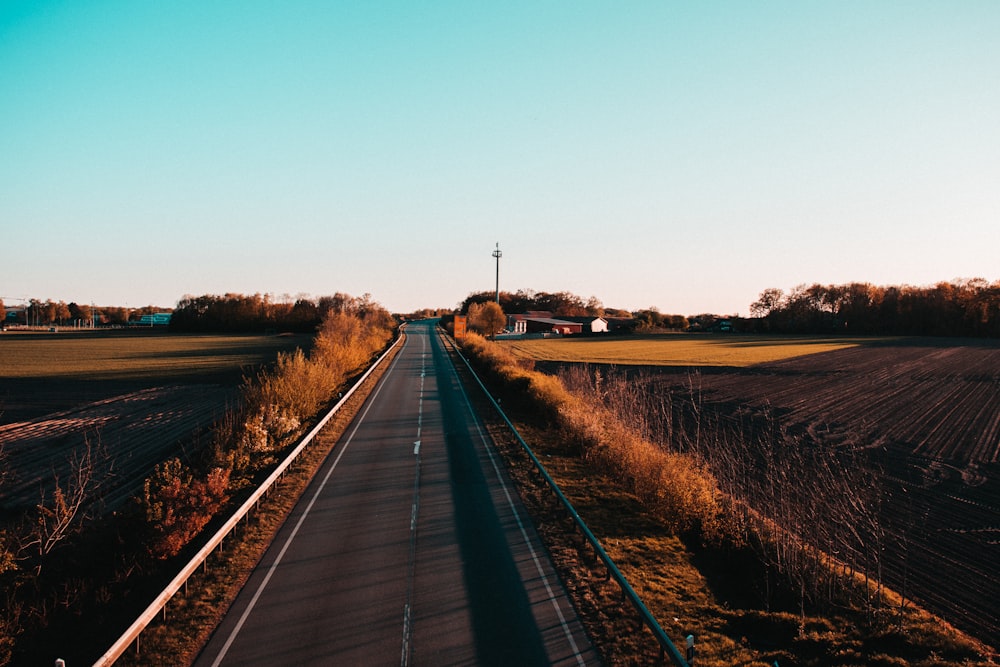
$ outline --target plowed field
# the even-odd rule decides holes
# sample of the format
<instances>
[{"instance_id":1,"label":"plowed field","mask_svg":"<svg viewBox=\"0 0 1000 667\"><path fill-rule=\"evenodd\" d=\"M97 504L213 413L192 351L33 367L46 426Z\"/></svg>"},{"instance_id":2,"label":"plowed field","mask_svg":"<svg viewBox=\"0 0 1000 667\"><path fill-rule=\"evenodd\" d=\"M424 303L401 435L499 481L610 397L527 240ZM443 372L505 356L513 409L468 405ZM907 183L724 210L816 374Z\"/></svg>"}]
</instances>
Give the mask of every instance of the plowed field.
<instances>
[{"instance_id":1,"label":"plowed field","mask_svg":"<svg viewBox=\"0 0 1000 667\"><path fill-rule=\"evenodd\" d=\"M64 482L70 477L71 460L88 441L91 445L97 472L101 479L100 495L106 508L113 508L138 490L142 480L157 463L180 453L196 431L222 416L227 400L235 397L235 391L216 385L179 385L167 387L154 387L117 396L32 420L0 426L0 441L4 446L10 476L0 491L0 508L8 510L31 507L38 503L42 493L50 498L56 477Z\"/></svg>"},{"instance_id":2,"label":"plowed field","mask_svg":"<svg viewBox=\"0 0 1000 667\"><path fill-rule=\"evenodd\" d=\"M885 500L883 524L888 528L885 577L889 585L995 647L1000 643L1000 346L996 342L962 343L923 340L860 347L795 358L742 370L702 374L701 385L706 399L722 407L742 404L769 405L786 424L832 446L869 446L872 459L884 472Z\"/></svg>"},{"instance_id":3,"label":"plowed field","mask_svg":"<svg viewBox=\"0 0 1000 667\"><path fill-rule=\"evenodd\" d=\"M1000 341L904 339L871 343L740 368L699 368L695 383L704 403L724 419L750 407L776 415L785 427L801 436L829 447L867 448L872 464L882 471L883 491L882 525L887 528L884 579L891 587L995 647L1000 645ZM676 396L691 396L692 368L646 367L639 371L633 367L628 372L655 393L671 392Z\"/></svg>"},{"instance_id":4,"label":"plowed field","mask_svg":"<svg viewBox=\"0 0 1000 667\"><path fill-rule=\"evenodd\" d=\"M185 336L140 332L92 332L49 335L4 335L0 340L0 438L5 476L0 489L0 511L12 512L35 506L43 495L50 498L57 478L65 485L73 462L89 443L101 485L98 491L104 509L112 509L140 488L142 481L157 463L198 445L197 433L223 415L228 403L236 399L241 379L256 367L274 360L279 352L310 344L309 337L247 336Z\"/></svg>"}]
</instances>

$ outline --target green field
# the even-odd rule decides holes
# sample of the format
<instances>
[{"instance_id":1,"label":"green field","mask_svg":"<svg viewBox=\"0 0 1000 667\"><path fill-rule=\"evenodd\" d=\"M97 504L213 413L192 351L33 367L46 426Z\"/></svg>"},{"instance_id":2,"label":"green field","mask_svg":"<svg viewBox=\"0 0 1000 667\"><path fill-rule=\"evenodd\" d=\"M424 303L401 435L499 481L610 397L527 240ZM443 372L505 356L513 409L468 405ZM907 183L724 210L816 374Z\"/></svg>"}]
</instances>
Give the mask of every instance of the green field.
<instances>
[{"instance_id":1,"label":"green field","mask_svg":"<svg viewBox=\"0 0 1000 667\"><path fill-rule=\"evenodd\" d=\"M744 367L783 360L788 358L848 348L871 343L871 338L777 336L740 335L736 336L703 334L648 334L623 337L575 337L515 340L500 340L501 344L519 357L541 361L630 365Z\"/></svg>"},{"instance_id":2,"label":"green field","mask_svg":"<svg viewBox=\"0 0 1000 667\"><path fill-rule=\"evenodd\" d=\"M168 378L180 382L199 376L238 375L241 370L273 361L278 352L310 346L311 336L217 335L188 335L142 332L111 332L61 333L0 333L0 379L121 380L137 380L145 378Z\"/></svg>"}]
</instances>

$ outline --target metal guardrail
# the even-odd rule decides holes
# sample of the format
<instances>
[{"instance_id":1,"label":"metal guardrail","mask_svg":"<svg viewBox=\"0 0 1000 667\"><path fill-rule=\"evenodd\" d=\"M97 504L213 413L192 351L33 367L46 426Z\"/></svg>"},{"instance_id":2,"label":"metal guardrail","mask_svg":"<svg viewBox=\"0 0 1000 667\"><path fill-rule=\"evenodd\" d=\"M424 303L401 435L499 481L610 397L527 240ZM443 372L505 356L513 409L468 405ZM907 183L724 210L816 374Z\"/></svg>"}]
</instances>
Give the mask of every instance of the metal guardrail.
<instances>
[{"instance_id":1,"label":"metal guardrail","mask_svg":"<svg viewBox=\"0 0 1000 667\"><path fill-rule=\"evenodd\" d=\"M94 663L94 667L106 667L112 665L120 657L136 642L143 631L158 615L177 592L232 531L235 527L268 492L329 421L398 344L403 338L399 335L396 340L369 368L318 423L314 426L295 448L231 517L195 555L105 654Z\"/></svg>"},{"instance_id":2,"label":"metal guardrail","mask_svg":"<svg viewBox=\"0 0 1000 667\"><path fill-rule=\"evenodd\" d=\"M668 656L673 664L679 667L689 667L688 663L655 618L644 604L621 572L579 515L527 443L490 393L469 362L452 340L452 346L456 354L463 362L497 413L504 421L556 497L572 518L577 528L592 547L597 558L602 561L610 576L620 587L623 595L632 605L658 642L662 656ZM693 647L693 640L689 639L689 647Z\"/></svg>"}]
</instances>

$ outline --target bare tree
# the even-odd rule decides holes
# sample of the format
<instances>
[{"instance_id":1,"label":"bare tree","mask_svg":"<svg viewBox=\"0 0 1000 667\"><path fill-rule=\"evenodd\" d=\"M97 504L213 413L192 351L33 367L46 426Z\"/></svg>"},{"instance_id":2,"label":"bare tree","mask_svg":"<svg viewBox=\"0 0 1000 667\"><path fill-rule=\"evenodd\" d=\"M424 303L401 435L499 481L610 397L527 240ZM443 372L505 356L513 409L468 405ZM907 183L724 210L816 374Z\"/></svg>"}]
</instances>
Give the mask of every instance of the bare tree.
<instances>
[{"instance_id":1,"label":"bare tree","mask_svg":"<svg viewBox=\"0 0 1000 667\"><path fill-rule=\"evenodd\" d=\"M69 461L69 473L64 483L55 473L55 482L51 497L47 498L43 489L34 522L19 549L23 552L32 553L39 558L37 570L41 571L41 558L48 554L61 542L78 529L86 517L86 510L94 502L96 493L110 471L104 464L108 461L106 453L102 448L94 446L89 438L85 438L84 447L74 450Z\"/></svg>"}]
</instances>

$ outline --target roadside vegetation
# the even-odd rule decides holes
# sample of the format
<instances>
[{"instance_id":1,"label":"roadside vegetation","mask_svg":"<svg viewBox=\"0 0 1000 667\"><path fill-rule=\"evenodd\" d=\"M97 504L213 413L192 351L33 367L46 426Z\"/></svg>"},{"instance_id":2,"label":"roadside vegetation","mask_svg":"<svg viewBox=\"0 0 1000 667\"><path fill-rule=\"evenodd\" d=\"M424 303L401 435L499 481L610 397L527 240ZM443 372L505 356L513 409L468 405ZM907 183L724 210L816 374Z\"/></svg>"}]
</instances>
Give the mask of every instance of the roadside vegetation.
<instances>
[{"instance_id":1,"label":"roadside vegetation","mask_svg":"<svg viewBox=\"0 0 1000 667\"><path fill-rule=\"evenodd\" d=\"M769 665L773 663L807 665L990 665L981 647L883 586L877 559L879 531L864 491L867 479L849 456L838 459L782 446L783 440L760 430L761 439L736 447L735 441L717 443L732 453L724 459L705 455L705 450L683 446L691 431L673 441L653 441L643 430L627 427L623 413L608 406L607 396L628 394L597 374L580 371L562 380L533 370L534 361L516 357L499 345L470 334L461 344L505 407L533 437L532 443L578 509L677 644L690 632L699 638L698 665ZM854 546L874 559L847 564L830 557L839 542ZM775 467L770 476L762 478L749 463L762 455ZM809 491L828 484L839 502L821 506L826 496ZM790 483L798 475L805 484ZM835 532L855 529L855 535Z\"/></svg>"},{"instance_id":2,"label":"roadside vegetation","mask_svg":"<svg viewBox=\"0 0 1000 667\"><path fill-rule=\"evenodd\" d=\"M209 432L157 465L145 480L137 497L113 514L102 512L101 481L114 472L114 460L103 456L107 449L96 441L90 449L77 451L69 475L55 481L54 492L41 498L37 506L17 516L6 517L0 539L0 582L4 596L0 618L0 663L48 664L57 649L72 664L90 663L114 640L113 631L123 628L148 601L148 595L171 570L173 559L192 549L195 538L275 464L279 457L302 435L319 412L336 398L337 392L392 340L396 323L383 308L364 298L345 301L325 314L309 354L300 349L279 355L275 364L245 377L240 399Z\"/></svg>"}]
</instances>

